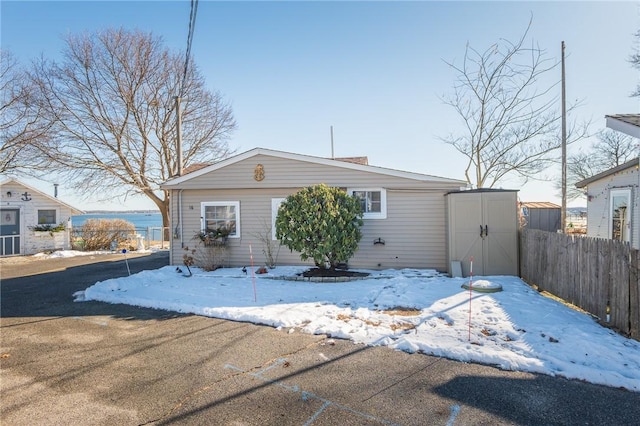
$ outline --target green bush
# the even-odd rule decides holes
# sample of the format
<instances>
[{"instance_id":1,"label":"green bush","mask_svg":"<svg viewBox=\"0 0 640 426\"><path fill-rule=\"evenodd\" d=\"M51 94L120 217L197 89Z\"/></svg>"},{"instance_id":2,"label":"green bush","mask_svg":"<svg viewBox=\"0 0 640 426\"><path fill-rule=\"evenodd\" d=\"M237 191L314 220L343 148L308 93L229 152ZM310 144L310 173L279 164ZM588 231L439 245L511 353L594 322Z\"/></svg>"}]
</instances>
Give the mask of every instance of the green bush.
<instances>
[{"instance_id":1,"label":"green bush","mask_svg":"<svg viewBox=\"0 0 640 426\"><path fill-rule=\"evenodd\" d=\"M117 249L125 248L131 250L135 248L135 236L136 232L135 227L132 223L122 219L89 219L81 226L81 237L83 241L83 247L85 251L104 250L110 250L114 242Z\"/></svg>"},{"instance_id":2,"label":"green bush","mask_svg":"<svg viewBox=\"0 0 640 426\"><path fill-rule=\"evenodd\" d=\"M301 260L312 259L318 268L334 270L338 264L347 262L357 250L359 242L362 236L360 228L363 224L360 203L358 199L349 195L341 189L321 184L305 188L287 198L280 206L276 221L276 236L282 243L292 251L299 251Z\"/></svg>"},{"instance_id":3,"label":"green bush","mask_svg":"<svg viewBox=\"0 0 640 426\"><path fill-rule=\"evenodd\" d=\"M57 225L47 224L40 224L33 226L28 227L33 231L44 232L48 232L52 233L57 232L61 232L65 230L66 228L64 224L65 223L61 223Z\"/></svg>"}]
</instances>

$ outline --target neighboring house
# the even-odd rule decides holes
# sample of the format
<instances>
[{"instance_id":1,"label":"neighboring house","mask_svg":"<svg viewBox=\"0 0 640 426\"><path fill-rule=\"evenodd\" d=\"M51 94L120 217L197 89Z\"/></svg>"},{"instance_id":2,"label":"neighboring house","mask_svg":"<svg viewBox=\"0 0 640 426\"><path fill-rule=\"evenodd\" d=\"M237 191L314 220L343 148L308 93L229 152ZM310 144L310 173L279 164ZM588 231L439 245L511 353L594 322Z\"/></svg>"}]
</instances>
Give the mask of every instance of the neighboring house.
<instances>
[{"instance_id":1,"label":"neighboring house","mask_svg":"<svg viewBox=\"0 0 640 426\"><path fill-rule=\"evenodd\" d=\"M633 248L640 249L640 185L639 158L632 160L577 183L577 188L585 188L587 197L587 236L612 239L630 242ZM625 114L623 115L610 115L606 116L607 127L624 133L636 138L640 138L640 114Z\"/></svg>"},{"instance_id":2,"label":"neighboring house","mask_svg":"<svg viewBox=\"0 0 640 426\"><path fill-rule=\"evenodd\" d=\"M542 230L550 232L556 232L561 229L561 206L555 204L550 202L520 202L520 225L529 229L533 229Z\"/></svg>"},{"instance_id":3,"label":"neighboring house","mask_svg":"<svg viewBox=\"0 0 640 426\"><path fill-rule=\"evenodd\" d=\"M345 189L348 193L360 197L365 208L361 239L358 250L349 262L349 267L375 269L411 267L447 270L446 229L446 193L457 190L466 185L464 181L378 167L368 165L365 157L330 159L258 148L246 152L165 182L161 187L170 192L171 205L170 211L172 236L170 264L183 264L184 247L194 248L200 244L197 234L205 228L214 229L223 223L234 230L226 241L224 266L241 266L251 264L250 252L257 266L264 264L263 247L258 234L268 234L275 245L275 220L280 203L287 197L305 187L321 183ZM300 260L299 254L282 246L277 259L278 264L308 265Z\"/></svg>"},{"instance_id":4,"label":"neighboring house","mask_svg":"<svg viewBox=\"0 0 640 426\"><path fill-rule=\"evenodd\" d=\"M71 216L84 213L82 211L71 206L52 196L46 194L19 181L13 179L0 183L0 256L27 254L33 254L45 251L71 248ZM48 225L52 228L60 225L65 228L56 232L33 230L39 228L43 229Z\"/></svg>"}]
</instances>

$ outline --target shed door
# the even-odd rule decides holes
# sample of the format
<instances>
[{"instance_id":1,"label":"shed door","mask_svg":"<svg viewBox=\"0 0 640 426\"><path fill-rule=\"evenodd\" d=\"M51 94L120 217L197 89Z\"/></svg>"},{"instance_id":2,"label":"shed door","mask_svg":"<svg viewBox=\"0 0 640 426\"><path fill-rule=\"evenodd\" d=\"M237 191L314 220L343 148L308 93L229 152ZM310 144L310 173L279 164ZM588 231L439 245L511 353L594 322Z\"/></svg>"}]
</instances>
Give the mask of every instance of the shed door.
<instances>
[{"instance_id":1,"label":"shed door","mask_svg":"<svg viewBox=\"0 0 640 426\"><path fill-rule=\"evenodd\" d=\"M517 210L515 192L474 192L449 194L449 207L449 260L461 261L463 276L469 276L471 267L470 260L473 256L473 275L518 275Z\"/></svg>"},{"instance_id":2,"label":"shed door","mask_svg":"<svg viewBox=\"0 0 640 426\"><path fill-rule=\"evenodd\" d=\"M480 275L484 274L482 261L483 255L483 241L480 235L480 225L482 222L482 198L480 193L469 193L462 196L455 194L449 195L450 199L450 228L452 232L450 243L450 260L459 260L461 263L463 276L469 276L470 272L470 257L474 258L473 271L473 275Z\"/></svg>"},{"instance_id":3,"label":"shed door","mask_svg":"<svg viewBox=\"0 0 640 426\"><path fill-rule=\"evenodd\" d=\"M20 209L0 209L0 256L20 254Z\"/></svg>"},{"instance_id":4,"label":"shed door","mask_svg":"<svg viewBox=\"0 0 640 426\"><path fill-rule=\"evenodd\" d=\"M517 232L517 219L515 198L512 192L483 193L483 221L486 227L486 234L483 240L485 246L484 253L484 275L517 275L518 255Z\"/></svg>"}]
</instances>

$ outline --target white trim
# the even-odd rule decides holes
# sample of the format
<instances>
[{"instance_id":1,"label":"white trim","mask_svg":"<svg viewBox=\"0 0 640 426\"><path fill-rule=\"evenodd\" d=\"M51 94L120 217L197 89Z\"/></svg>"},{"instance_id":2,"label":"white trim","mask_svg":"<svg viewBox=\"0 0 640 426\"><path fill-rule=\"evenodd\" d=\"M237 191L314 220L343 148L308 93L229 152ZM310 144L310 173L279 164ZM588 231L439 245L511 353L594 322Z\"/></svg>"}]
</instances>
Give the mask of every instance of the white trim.
<instances>
[{"instance_id":1,"label":"white trim","mask_svg":"<svg viewBox=\"0 0 640 426\"><path fill-rule=\"evenodd\" d=\"M235 220L236 224L235 233L228 236L228 238L240 238L241 234L240 215L240 201L209 201L207 202L201 202L201 230L205 230L205 213L206 207L213 206L221 206L225 207L232 206L235 208Z\"/></svg>"},{"instance_id":2,"label":"white trim","mask_svg":"<svg viewBox=\"0 0 640 426\"><path fill-rule=\"evenodd\" d=\"M37 207L37 205L35 209L36 215L36 225L57 225L62 222L59 220L60 216L60 210L57 206L52 208L50 207ZM55 217L53 222L49 223L50 222L44 223L40 223L40 211L45 211L48 210L53 210L55 213Z\"/></svg>"},{"instance_id":3,"label":"white trim","mask_svg":"<svg viewBox=\"0 0 640 426\"><path fill-rule=\"evenodd\" d=\"M278 210L280 206L286 199L287 198L272 198L271 201L271 223L272 229L271 236L272 240L277 240L276 233L276 221Z\"/></svg>"},{"instance_id":4,"label":"white trim","mask_svg":"<svg viewBox=\"0 0 640 426\"><path fill-rule=\"evenodd\" d=\"M613 239L613 207L614 198L617 197L626 196L627 206L625 213L626 224L625 227L622 241L629 242L631 241L632 228L631 224L633 216L631 198L631 187L627 188L619 188L610 190L609 197L609 212L608 216L609 220L608 229L608 238Z\"/></svg>"},{"instance_id":5,"label":"white trim","mask_svg":"<svg viewBox=\"0 0 640 426\"><path fill-rule=\"evenodd\" d=\"M307 162L317 164L326 165L346 169L362 171L384 175L410 179L423 182L454 184L458 186L462 186L466 185L466 181L397 170L374 166L353 163L337 160L306 155L292 153L260 148L255 148L240 154L226 159L188 174L165 181L159 186L163 189L177 188L180 184L195 178L258 155L262 155Z\"/></svg>"},{"instance_id":6,"label":"white trim","mask_svg":"<svg viewBox=\"0 0 640 426\"><path fill-rule=\"evenodd\" d=\"M363 219L387 219L387 202L386 189L378 187L370 187L360 188L354 187L352 188L347 188L347 192L349 195L353 195L353 192L380 192L381 198L381 205L380 212L363 212Z\"/></svg>"}]
</instances>

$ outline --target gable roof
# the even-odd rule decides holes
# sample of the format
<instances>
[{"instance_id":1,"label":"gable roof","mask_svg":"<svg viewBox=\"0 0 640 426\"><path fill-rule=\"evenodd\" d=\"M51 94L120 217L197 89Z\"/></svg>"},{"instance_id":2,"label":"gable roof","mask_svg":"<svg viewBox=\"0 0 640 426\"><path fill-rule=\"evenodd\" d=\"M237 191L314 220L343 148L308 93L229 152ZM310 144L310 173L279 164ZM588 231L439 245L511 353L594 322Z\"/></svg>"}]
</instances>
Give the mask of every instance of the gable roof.
<instances>
[{"instance_id":1,"label":"gable roof","mask_svg":"<svg viewBox=\"0 0 640 426\"><path fill-rule=\"evenodd\" d=\"M640 114L616 114L614 115L605 115L606 123L606 127L624 133L628 135L636 138L640 138Z\"/></svg>"},{"instance_id":2,"label":"gable roof","mask_svg":"<svg viewBox=\"0 0 640 426\"><path fill-rule=\"evenodd\" d=\"M13 183L21 186L29 190L29 191L37 193L43 197L47 198L51 201L64 206L70 209L72 213L79 214L84 214L84 211L78 209L64 202L59 199L49 195L20 181L16 179L9 179L0 183L0 187L4 187L6 185Z\"/></svg>"},{"instance_id":3,"label":"gable roof","mask_svg":"<svg viewBox=\"0 0 640 426\"><path fill-rule=\"evenodd\" d=\"M466 185L466 181L392 169L368 165L336 159L332 159L292 153L262 148L256 148L228 158L219 162L168 180L161 184L161 188L165 189L178 186L180 184L208 173L210 173L225 167L256 156L261 155L306 162L316 164L374 173L384 175L404 178L427 182L440 182L448 184L457 184L462 186Z\"/></svg>"},{"instance_id":4,"label":"gable roof","mask_svg":"<svg viewBox=\"0 0 640 426\"><path fill-rule=\"evenodd\" d=\"M608 176L630 168L639 166L639 161L638 157L620 165L604 171L591 177L578 182L574 185L578 188L582 188L587 186L591 183L598 180Z\"/></svg>"}]
</instances>

